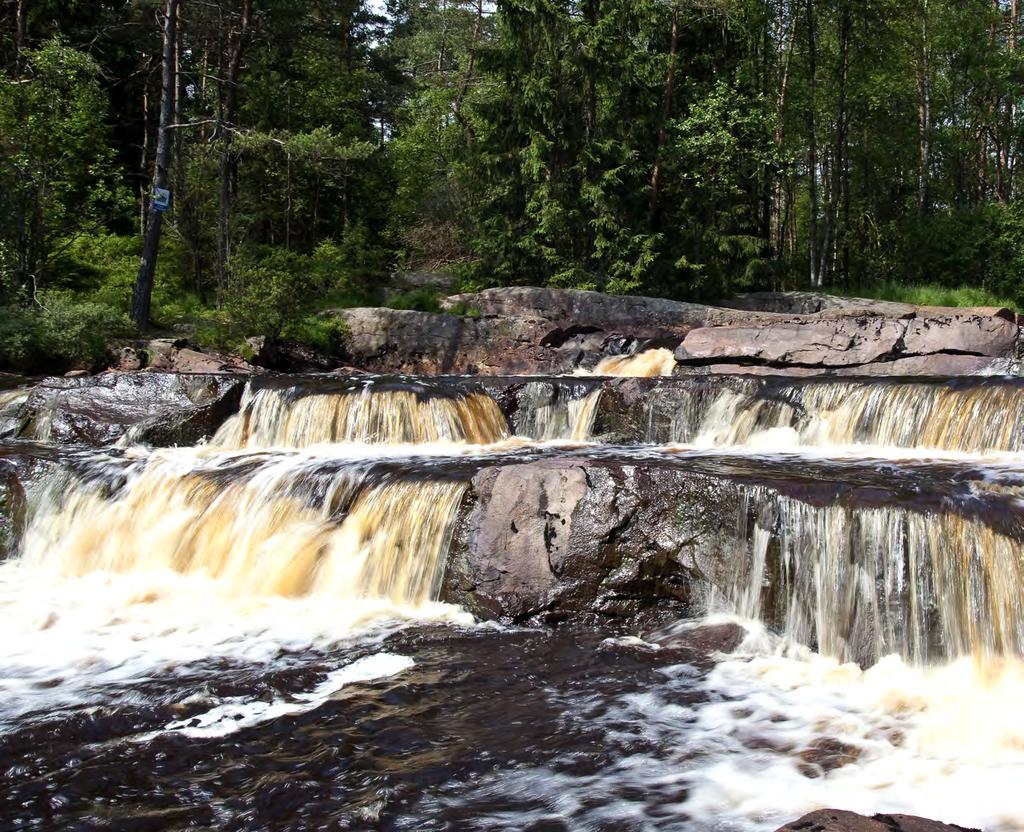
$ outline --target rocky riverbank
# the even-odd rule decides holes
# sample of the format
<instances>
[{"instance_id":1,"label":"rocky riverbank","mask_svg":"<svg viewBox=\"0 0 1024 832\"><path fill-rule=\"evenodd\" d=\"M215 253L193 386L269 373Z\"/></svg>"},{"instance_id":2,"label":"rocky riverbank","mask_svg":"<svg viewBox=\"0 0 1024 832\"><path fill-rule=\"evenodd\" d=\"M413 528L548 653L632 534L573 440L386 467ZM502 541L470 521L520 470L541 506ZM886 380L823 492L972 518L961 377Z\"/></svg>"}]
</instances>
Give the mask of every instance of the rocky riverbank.
<instances>
[{"instance_id":1,"label":"rocky riverbank","mask_svg":"<svg viewBox=\"0 0 1024 832\"><path fill-rule=\"evenodd\" d=\"M326 354L299 344L251 337L246 357L205 351L183 339L156 339L120 345L114 350L111 369L217 373L364 371L378 373L505 375L560 374L594 370L602 360L660 347L672 352L672 361L660 371L683 375L726 373L805 375L957 375L1007 373L1017 371L1021 347L1017 317L1007 309L928 307L810 293L758 293L734 298L719 306L573 290L511 286L444 298L441 313L373 307L330 310L322 314L338 322L341 333L335 351Z\"/></svg>"}]
</instances>

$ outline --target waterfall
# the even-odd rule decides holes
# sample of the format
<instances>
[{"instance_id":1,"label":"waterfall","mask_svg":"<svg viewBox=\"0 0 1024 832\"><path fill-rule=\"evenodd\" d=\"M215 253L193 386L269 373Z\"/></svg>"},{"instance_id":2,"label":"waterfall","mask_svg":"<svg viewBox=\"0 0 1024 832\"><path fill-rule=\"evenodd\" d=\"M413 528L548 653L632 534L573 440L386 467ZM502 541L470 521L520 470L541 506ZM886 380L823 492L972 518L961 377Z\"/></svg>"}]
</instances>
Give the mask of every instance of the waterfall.
<instances>
[{"instance_id":1,"label":"waterfall","mask_svg":"<svg viewBox=\"0 0 1024 832\"><path fill-rule=\"evenodd\" d=\"M304 447L324 443L357 442L377 444L423 443L444 441L487 445L508 437L508 427L504 416L493 399L481 393L442 395L400 389L378 390L371 386L355 391L320 393L277 388L247 389L239 413L227 420L210 444L226 448Z\"/></svg>"},{"instance_id":2,"label":"waterfall","mask_svg":"<svg viewBox=\"0 0 1024 832\"><path fill-rule=\"evenodd\" d=\"M590 439L602 393L600 389L570 384L566 385L547 382L529 382L524 385L518 396L517 416L514 427L518 435L540 441L568 440L573 441L586 441Z\"/></svg>"},{"instance_id":3,"label":"waterfall","mask_svg":"<svg viewBox=\"0 0 1024 832\"><path fill-rule=\"evenodd\" d=\"M598 376L643 377L672 376L676 363L673 351L665 348L654 348L632 355L607 357L601 360L594 369L592 374Z\"/></svg>"},{"instance_id":4,"label":"waterfall","mask_svg":"<svg viewBox=\"0 0 1024 832\"><path fill-rule=\"evenodd\" d=\"M93 572L171 572L200 575L218 582L227 593L239 596L323 596L341 600L375 596L402 605L419 605L434 598L465 483L448 481L368 481L360 470L320 469L318 460L284 456L280 458L199 459L189 454L154 455L112 495L102 486L65 474L51 482L36 506L23 541L21 561L24 565L71 577Z\"/></svg>"},{"instance_id":5,"label":"waterfall","mask_svg":"<svg viewBox=\"0 0 1024 832\"><path fill-rule=\"evenodd\" d=\"M960 385L908 381L798 382L741 378L709 381L699 380L653 393L644 404L645 441L654 443L675 442L708 447L754 446L827 448L860 445L941 450L966 453L1015 452L1024 449L1024 388L1015 383L995 379Z\"/></svg>"},{"instance_id":6,"label":"waterfall","mask_svg":"<svg viewBox=\"0 0 1024 832\"><path fill-rule=\"evenodd\" d=\"M737 519L712 545L727 553L709 600L710 609L723 609L764 622L785 635L791 643L815 645L821 654L869 665L892 652L918 664L934 658L1024 656L1024 564L1021 542L974 519L949 511L918 512L895 506L881 508L817 505L783 496L764 486L741 487Z\"/></svg>"}]
</instances>

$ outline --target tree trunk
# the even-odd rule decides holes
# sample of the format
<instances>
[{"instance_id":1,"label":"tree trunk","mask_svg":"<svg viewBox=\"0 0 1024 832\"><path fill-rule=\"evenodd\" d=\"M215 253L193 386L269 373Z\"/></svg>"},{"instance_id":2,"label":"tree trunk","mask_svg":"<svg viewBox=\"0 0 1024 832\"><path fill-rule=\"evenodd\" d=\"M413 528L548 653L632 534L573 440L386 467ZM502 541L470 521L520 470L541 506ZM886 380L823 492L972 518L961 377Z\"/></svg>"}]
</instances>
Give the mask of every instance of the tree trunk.
<instances>
[{"instance_id":1,"label":"tree trunk","mask_svg":"<svg viewBox=\"0 0 1024 832\"><path fill-rule=\"evenodd\" d=\"M166 0L163 36L161 102L153 183L153 188L166 188L171 149L170 125L173 117L176 96L175 59L177 31L177 16L179 0ZM155 210L155 203L151 203L144 240L139 272L133 292L130 317L141 330L149 325L151 298L162 223L162 214Z\"/></svg>"},{"instance_id":2,"label":"tree trunk","mask_svg":"<svg viewBox=\"0 0 1024 832\"><path fill-rule=\"evenodd\" d=\"M808 126L809 148L808 156L809 178L809 255L810 285L815 288L821 286L818 266L818 209L817 170L818 166L815 111L816 101L816 41L814 7L814 0L807 0L808 58Z\"/></svg>"},{"instance_id":3,"label":"tree trunk","mask_svg":"<svg viewBox=\"0 0 1024 832\"><path fill-rule=\"evenodd\" d=\"M220 122L218 126L218 136L220 147L219 162L218 217L218 257L216 301L218 307L222 306L228 275L228 264L231 253L231 223L233 204L234 161L232 147L235 114L237 98L237 88L242 56L249 31L252 12L252 0L244 0L238 30L232 29L229 35L228 60L223 82L223 92L220 98Z\"/></svg>"},{"instance_id":4,"label":"tree trunk","mask_svg":"<svg viewBox=\"0 0 1024 832\"><path fill-rule=\"evenodd\" d=\"M150 132L149 117L149 88L148 57L144 62L147 67L144 71L142 85L142 136L140 156L139 193L139 232L141 236L145 236L149 206L147 183L147 173L149 169L149 136Z\"/></svg>"},{"instance_id":5,"label":"tree trunk","mask_svg":"<svg viewBox=\"0 0 1024 832\"><path fill-rule=\"evenodd\" d=\"M1011 95L1009 106L1009 139L1007 143L1006 173L1008 182L1007 187L1007 200L1012 201L1014 194L1014 173L1016 166L1016 127L1017 115L1016 95ZM1017 52L1018 0L1011 0L1010 15L1009 49L1012 56Z\"/></svg>"},{"instance_id":6,"label":"tree trunk","mask_svg":"<svg viewBox=\"0 0 1024 832\"><path fill-rule=\"evenodd\" d=\"M15 79L20 79L24 70L24 48L25 26L25 6L26 0L17 0L15 11L15 52L14 75Z\"/></svg>"},{"instance_id":7,"label":"tree trunk","mask_svg":"<svg viewBox=\"0 0 1024 832\"><path fill-rule=\"evenodd\" d=\"M917 202L918 212L923 215L928 210L929 196L930 132L930 72L929 61L928 0L923 0L921 35L921 48L918 78L919 102L919 167Z\"/></svg>"},{"instance_id":8,"label":"tree trunk","mask_svg":"<svg viewBox=\"0 0 1024 832\"><path fill-rule=\"evenodd\" d=\"M667 123L671 117L674 92L674 73L678 44L678 8L674 6L672 15L669 58L669 63L664 88L662 116L657 136L654 163L651 179L651 187L648 210L648 228L653 231L657 218L657 214L662 172L661 167L661 151L667 139Z\"/></svg>"},{"instance_id":9,"label":"tree trunk","mask_svg":"<svg viewBox=\"0 0 1024 832\"><path fill-rule=\"evenodd\" d=\"M793 52L795 44L797 25L796 7L789 24L789 38L782 57L782 65L776 95L776 124L774 136L775 148L781 157L784 135L784 116L786 108ZM774 259L782 259L784 245L785 227L783 212L784 183L782 176L775 177L772 211L774 225L773 244ZM781 28L784 24L780 21L780 39L782 34Z\"/></svg>"},{"instance_id":10,"label":"tree trunk","mask_svg":"<svg viewBox=\"0 0 1024 832\"><path fill-rule=\"evenodd\" d=\"M819 281L823 283L829 280L834 270L838 236L839 204L842 192L842 177L845 166L846 145L847 103L846 95L849 70L849 43L850 15L849 8L844 5L840 20L840 63L838 83L834 148L831 157L831 167L828 191L828 199L825 215L825 230L818 270Z\"/></svg>"}]
</instances>

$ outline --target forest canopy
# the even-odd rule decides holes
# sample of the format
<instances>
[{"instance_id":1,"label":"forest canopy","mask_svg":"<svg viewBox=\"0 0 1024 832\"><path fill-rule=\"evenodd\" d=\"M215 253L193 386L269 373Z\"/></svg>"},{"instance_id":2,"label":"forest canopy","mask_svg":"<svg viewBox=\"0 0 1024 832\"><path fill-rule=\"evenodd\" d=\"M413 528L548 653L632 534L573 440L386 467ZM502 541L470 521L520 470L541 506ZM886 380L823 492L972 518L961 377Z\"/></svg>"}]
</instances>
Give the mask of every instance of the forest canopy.
<instances>
[{"instance_id":1,"label":"forest canopy","mask_svg":"<svg viewBox=\"0 0 1024 832\"><path fill-rule=\"evenodd\" d=\"M319 309L372 302L385 276L396 270L450 271L464 288L519 284L562 286L708 300L741 290L817 288L867 295L943 292L966 301L1024 305L1024 221L1018 160L1022 81L1017 0L498 0L388 0L387 5L344 0L15 0L4 5L0 37L0 367L56 365L98 354L108 337L132 334L131 306L156 177L162 175L172 200L161 222L148 323L218 344L261 333L326 345L333 336ZM422 291L395 302L428 309L436 299Z\"/></svg>"}]
</instances>

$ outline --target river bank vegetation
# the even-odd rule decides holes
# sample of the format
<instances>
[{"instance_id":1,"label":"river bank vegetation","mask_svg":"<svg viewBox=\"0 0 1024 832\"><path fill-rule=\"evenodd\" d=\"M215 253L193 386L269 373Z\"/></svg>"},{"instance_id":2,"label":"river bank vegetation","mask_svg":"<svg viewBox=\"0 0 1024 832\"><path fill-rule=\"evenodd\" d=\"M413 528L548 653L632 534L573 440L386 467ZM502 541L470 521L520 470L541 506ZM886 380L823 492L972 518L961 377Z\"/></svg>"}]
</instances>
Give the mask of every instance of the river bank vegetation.
<instances>
[{"instance_id":1,"label":"river bank vegetation","mask_svg":"<svg viewBox=\"0 0 1024 832\"><path fill-rule=\"evenodd\" d=\"M211 344L233 344L258 332L327 347L335 333L318 310L381 301L380 284L394 270L451 271L462 288L517 284L563 286L706 300L744 289L824 288L840 293L960 303L1024 304L1024 183L1020 171L1022 66L1017 0L859 0L847 3L780 0L394 0L375 6L356 0L17 0L4 6L0 46L0 366L25 369L91 359L142 323ZM156 251L151 307L143 320L129 318L155 181L172 192ZM396 305L430 307L430 292L398 295Z\"/></svg>"}]
</instances>

